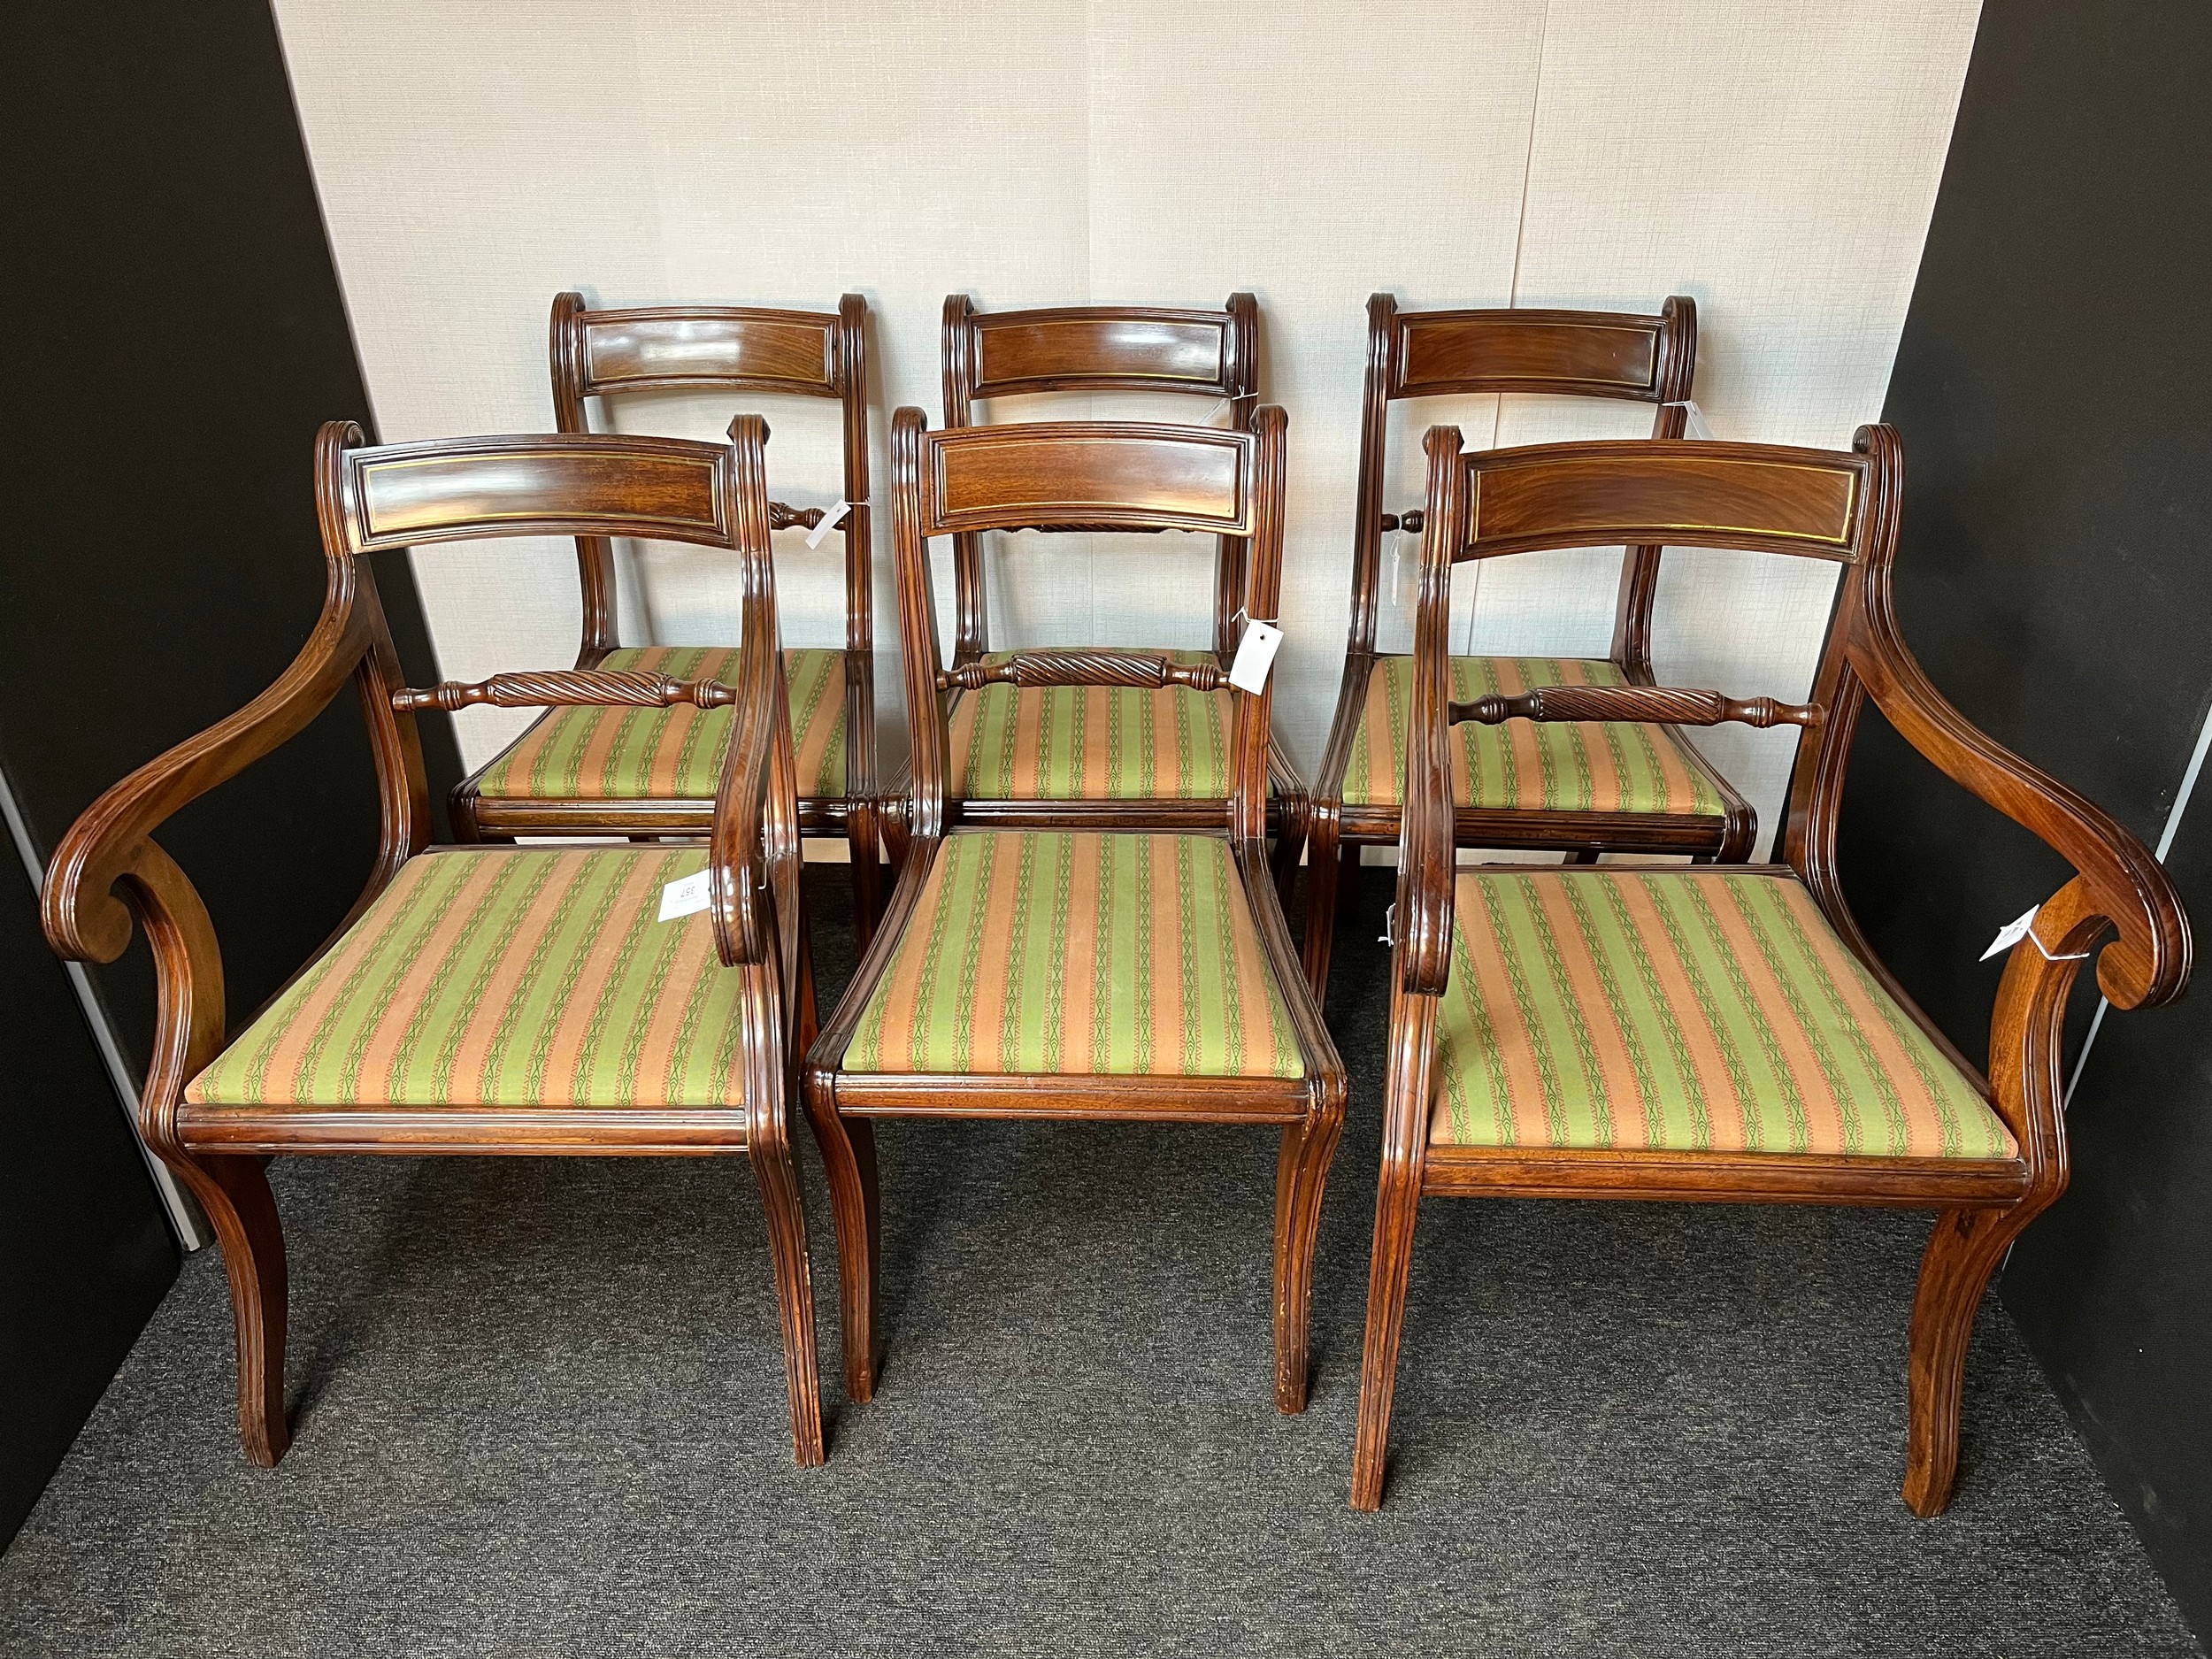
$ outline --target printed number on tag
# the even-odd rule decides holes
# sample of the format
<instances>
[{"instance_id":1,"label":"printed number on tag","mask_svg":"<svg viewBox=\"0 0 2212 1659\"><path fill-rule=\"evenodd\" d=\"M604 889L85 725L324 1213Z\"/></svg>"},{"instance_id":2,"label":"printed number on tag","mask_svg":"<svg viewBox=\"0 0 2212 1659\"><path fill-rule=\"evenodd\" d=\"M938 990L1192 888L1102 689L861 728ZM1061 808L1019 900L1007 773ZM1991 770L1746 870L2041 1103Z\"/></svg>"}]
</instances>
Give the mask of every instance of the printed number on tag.
<instances>
[{"instance_id":1,"label":"printed number on tag","mask_svg":"<svg viewBox=\"0 0 2212 1659\"><path fill-rule=\"evenodd\" d=\"M810 549L817 549L845 518L850 510L850 503L840 500L806 535L806 545Z\"/></svg>"},{"instance_id":2,"label":"printed number on tag","mask_svg":"<svg viewBox=\"0 0 2212 1659\"><path fill-rule=\"evenodd\" d=\"M1281 629L1263 621L1249 620L1227 676L1231 686L1256 695L1263 689L1267 676L1284 636Z\"/></svg>"},{"instance_id":3,"label":"printed number on tag","mask_svg":"<svg viewBox=\"0 0 2212 1659\"><path fill-rule=\"evenodd\" d=\"M1990 946L1978 959L1985 961L2009 949L2028 935L2039 909L2039 905L2032 907L2021 916L2001 928Z\"/></svg>"},{"instance_id":4,"label":"printed number on tag","mask_svg":"<svg viewBox=\"0 0 2212 1659\"><path fill-rule=\"evenodd\" d=\"M662 891L657 919L664 922L707 910L710 902L710 871L701 870L694 874L665 884Z\"/></svg>"}]
</instances>

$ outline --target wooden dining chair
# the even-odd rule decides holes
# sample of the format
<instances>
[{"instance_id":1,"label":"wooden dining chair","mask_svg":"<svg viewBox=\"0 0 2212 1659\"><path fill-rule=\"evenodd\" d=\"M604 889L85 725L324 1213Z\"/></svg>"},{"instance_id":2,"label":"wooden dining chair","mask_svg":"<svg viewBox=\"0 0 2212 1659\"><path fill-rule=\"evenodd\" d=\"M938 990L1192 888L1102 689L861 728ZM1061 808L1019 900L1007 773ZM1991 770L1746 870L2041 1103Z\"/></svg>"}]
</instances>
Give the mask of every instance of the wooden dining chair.
<instances>
[{"instance_id":1,"label":"wooden dining chair","mask_svg":"<svg viewBox=\"0 0 2212 1659\"><path fill-rule=\"evenodd\" d=\"M848 293L833 313L697 305L591 311L580 293L562 292L553 301L549 344L557 428L575 434L589 431L588 403L645 394L699 390L836 399L841 407L845 616L843 649L797 649L786 651L803 833L846 839L850 850L857 922L864 940L880 907L874 695L865 300ZM466 840L511 839L519 835L703 833L710 821L732 715L726 709L554 708L454 791L455 833ZM613 538L593 528L575 537L583 596L582 639L576 666L711 680L733 669L738 653L730 646L624 646L618 641ZM818 526L824 510L770 503L772 529Z\"/></svg>"},{"instance_id":2,"label":"wooden dining chair","mask_svg":"<svg viewBox=\"0 0 2212 1659\"><path fill-rule=\"evenodd\" d=\"M949 717L949 787L962 797L973 821L1018 828L1074 823L1098 828L1170 824L1202 829L1219 823L1230 788L1233 722L1227 692L1189 696L1138 686L1025 686L1002 681L956 692ZM1253 295L1235 293L1218 312L1126 305L979 312L964 293L948 296L943 318L943 407L947 429L977 425L977 403L1020 394L1122 392L1175 393L1210 400L1231 430L1248 430L1258 403L1259 314ZM964 528L953 534L955 667L1010 660L990 649L981 532ZM1178 664L1228 665L1248 606L1243 540L1217 535L1210 649L1171 651ZM1302 841L1304 785L1287 753L1270 739L1270 828L1279 835L1279 878L1286 896ZM1105 526L1079 521L1053 529L1093 530Z\"/></svg>"},{"instance_id":3,"label":"wooden dining chair","mask_svg":"<svg viewBox=\"0 0 2212 1659\"><path fill-rule=\"evenodd\" d=\"M789 1138L795 1061L813 1033L811 979L800 895L794 755L776 628L762 420L743 415L725 446L629 435L487 437L368 448L351 422L327 423L318 438L316 488L328 571L326 603L304 647L283 676L242 710L145 765L96 801L63 839L44 883L43 926L65 957L113 962L129 944L134 913L150 939L157 978L157 1022L138 1118L147 1143L189 1187L212 1222L226 1260L235 1316L242 1432L251 1460L273 1466L289 1444L284 1405L287 1274L282 1232L264 1164L287 1154L749 1155L766 1211L797 1461L818 1464L824 1455L804 1217ZM557 534L641 536L733 553L743 613L730 680L677 678L649 669L558 670L411 690L404 685L367 556L464 539ZM378 855L363 895L335 935L267 1005L230 1032L218 941L202 898L153 836L166 819L307 727L350 680L362 696L382 812ZM416 713L476 705L726 709L735 721L703 844L434 847ZM664 888L704 881L704 910L659 920Z\"/></svg>"},{"instance_id":4,"label":"wooden dining chair","mask_svg":"<svg viewBox=\"0 0 2212 1659\"><path fill-rule=\"evenodd\" d=\"M2097 807L1978 731L1930 682L1902 639L1891 592L1903 469L1894 429L1870 426L1850 453L1732 443L1586 442L1463 455L1456 428L1432 429L1394 934L1385 1125L1352 1491L1356 1508L1378 1508L1418 1200L1432 1194L1878 1205L1936 1210L1910 1325L1906 1503L1924 1517L1947 1506L1956 1471L1963 1361L1984 1289L2011 1240L2062 1192L2068 1178L2059 1055L2070 988L2094 951L2100 987L2121 1009L2163 1003L2180 995L2192 963L2189 925L2172 884L2144 844ZM1809 702L1800 705L1655 685L1551 686L1455 700L1447 644L1451 572L1457 563L1541 549L1670 541L1840 562L1841 587ZM1630 720L1801 727L1779 864L1455 867L1452 726L1506 720ZM1914 1005L1854 923L1836 873L1837 818L1854 732L1866 700L1939 771L2060 852L2076 874L2040 907L2005 964L1983 1074Z\"/></svg>"},{"instance_id":5,"label":"wooden dining chair","mask_svg":"<svg viewBox=\"0 0 2212 1659\"><path fill-rule=\"evenodd\" d=\"M1181 528L1240 539L1253 613L1271 619L1280 590L1285 417L1271 406L1243 430L1119 423L1044 424L928 432L920 410L899 410L893 428L893 523L913 764L910 848L878 936L806 1061L807 1099L839 1220L848 1394L863 1402L872 1394L878 1232L873 1118L882 1116L1201 1122L1280 1125L1274 1258L1277 1402L1285 1412L1303 1409L1313 1256L1321 1194L1345 1111L1345 1072L1303 981L1269 870L1264 839L1270 691L1233 691L1229 792L1209 825L1180 813L1107 826L1064 803L1062 818L1018 830L983 818L953 788L948 697L985 687L1130 686L1197 701L1227 683L1217 663L1182 663L1168 653L1056 649L944 666L938 645L927 540L962 532L1083 522L1120 529Z\"/></svg>"},{"instance_id":6,"label":"wooden dining chair","mask_svg":"<svg viewBox=\"0 0 2212 1659\"><path fill-rule=\"evenodd\" d=\"M1398 840L1412 658L1377 652L1385 533L1420 534L1422 510L1393 514L1383 508L1390 405L1439 396L1532 394L1621 400L1655 404L1654 438L1681 438L1696 366L1696 311L1688 296L1669 297L1656 315L1530 310L1400 311L1394 296L1379 292L1369 300L1369 342L1354 534L1351 625L1339 702L1307 809L1309 886L1302 942L1309 979L1325 994L1343 869L1356 866L1359 848ZM1680 733L1660 722L1527 722L1465 727L1454 752L1455 835L1462 846L1560 849L1574 863L1594 863L1601 851L1686 854L1737 862L1748 856L1757 829L1752 808ZM1455 695L1512 695L1551 685L1651 684L1650 634L1661 549L1645 544L1625 549L1610 653L1603 658L1452 657Z\"/></svg>"}]
</instances>

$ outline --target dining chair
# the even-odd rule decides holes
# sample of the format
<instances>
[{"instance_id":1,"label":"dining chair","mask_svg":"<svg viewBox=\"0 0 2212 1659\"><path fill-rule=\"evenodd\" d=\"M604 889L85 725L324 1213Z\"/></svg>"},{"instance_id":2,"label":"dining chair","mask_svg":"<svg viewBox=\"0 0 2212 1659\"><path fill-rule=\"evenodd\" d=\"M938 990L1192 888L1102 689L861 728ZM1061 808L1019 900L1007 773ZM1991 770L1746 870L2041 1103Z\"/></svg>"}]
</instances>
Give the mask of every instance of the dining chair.
<instances>
[{"instance_id":1,"label":"dining chair","mask_svg":"<svg viewBox=\"0 0 2212 1659\"><path fill-rule=\"evenodd\" d=\"M875 728L865 300L848 293L833 313L704 305L590 310L580 292L562 292L554 299L549 340L557 429L575 434L590 431L589 405L654 394L706 391L834 399L841 408L844 581L843 647L786 650L803 834L844 839L849 847L857 924L864 940L881 906ZM459 785L451 802L456 833L466 840L511 840L518 835L703 833L710 824L732 717L728 709L565 707L549 710L525 733ZM737 651L726 644L626 646L619 642L613 538L591 527L575 538L584 607L577 666L712 679L733 667ZM818 529L825 511L770 503L772 529Z\"/></svg>"},{"instance_id":2,"label":"dining chair","mask_svg":"<svg viewBox=\"0 0 2212 1659\"><path fill-rule=\"evenodd\" d=\"M857 1402L872 1395L879 1233L874 1119L879 1117L1165 1121L1279 1126L1274 1251L1276 1400L1286 1413L1304 1408L1313 1254L1323 1188L1343 1119L1346 1074L1302 979L1267 862L1265 803L1271 694L1267 679L1231 691L1228 794L1204 825L1185 811L1104 825L1067 803L1031 827L1008 828L956 792L947 701L983 687L1133 687L1196 703L1229 684L1220 665L1153 652L1082 649L1023 651L944 665L938 641L928 541L951 534L1080 522L1125 529L1179 528L1238 539L1254 617L1272 618L1279 592L1285 480L1283 412L1266 406L1244 430L1125 423L1059 423L928 431L920 410L901 409L893 422L892 506L904 674L913 749L909 848L880 931L806 1060L806 1099L839 1220L847 1391Z\"/></svg>"},{"instance_id":3,"label":"dining chair","mask_svg":"<svg viewBox=\"0 0 2212 1659\"><path fill-rule=\"evenodd\" d=\"M59 845L43 886L43 926L53 948L72 960L113 962L143 926L157 974L157 1019L138 1119L146 1142L192 1192L213 1225L226 1262L236 1325L240 1423L250 1458L273 1466L290 1443L283 1397L288 1279L282 1229L264 1165L282 1155L747 1155L762 1191L798 1462L820 1463L823 1446L804 1217L790 1133L794 1065L814 1028L810 969L800 892L794 753L776 626L763 421L741 415L726 446L629 435L492 436L368 448L352 422L326 423L317 440L316 494L329 577L323 611L291 667L248 706L140 768L88 808ZM727 681L627 667L504 673L480 682L406 687L377 592L370 556L492 537L565 534L656 538L733 555L743 616ZM216 931L194 884L153 837L165 820L308 727L350 681L362 698L381 804L378 852L363 895L332 938L269 1003L231 1029ZM687 844L433 847L417 714L478 705L722 709L733 719L705 837ZM663 920L671 890L696 890L691 910Z\"/></svg>"},{"instance_id":4,"label":"dining chair","mask_svg":"<svg viewBox=\"0 0 2212 1659\"><path fill-rule=\"evenodd\" d=\"M1210 826L1220 820L1230 788L1233 718L1227 692L1189 696L1135 686L1025 686L1001 680L956 693L949 716L950 787L964 800L972 820L1022 828L1050 824ZM943 313L943 417L948 430L979 424L977 404L1010 396L1046 393L1168 392L1212 401L1200 419L1225 413L1229 430L1248 430L1258 403L1259 310L1252 294L1233 293L1220 311L1133 306L1092 306L981 312L964 293L948 296ZM982 532L953 533L954 667L1009 659L990 649ZM1242 632L1248 577L1241 538L1217 536L1210 649L1171 651L1177 663L1225 664ZM1270 739L1270 828L1278 835L1278 880L1287 897L1302 837L1303 782L1286 750ZM1106 527L1081 520L1041 530L1084 531Z\"/></svg>"},{"instance_id":5,"label":"dining chair","mask_svg":"<svg viewBox=\"0 0 2212 1659\"><path fill-rule=\"evenodd\" d=\"M1910 1323L1905 1502L1923 1517L1942 1510L1955 1485L1967 1341L1986 1285L2009 1244L2067 1185L2060 1049L2070 988L2093 953L2101 990L2123 1010L2177 997L2191 967L2190 926L2172 884L2142 842L2099 808L1978 731L1932 684L1902 639L1891 586L1902 492L1902 454L1893 427L1862 427L1852 452L1717 442L1597 442L1464 454L1456 427L1431 429L1395 911L1385 1114L1352 1491L1355 1508L1379 1507L1418 1202L1431 1194L1878 1205L1935 1210ZM1841 585L1808 702L1648 685L1566 685L1457 697L1448 649L1451 576L1457 564L1551 548L1675 541L1839 563ZM1452 726L1509 719L1794 726L1801 732L1778 864L1456 866ZM1855 728L1867 702L1936 769L2060 852L2076 873L2038 909L2006 964L1981 1071L1916 1006L1855 925L1837 876L1837 818Z\"/></svg>"},{"instance_id":6,"label":"dining chair","mask_svg":"<svg viewBox=\"0 0 2212 1659\"><path fill-rule=\"evenodd\" d=\"M1325 994L1343 872L1357 865L1360 847L1394 844L1399 833L1412 658L1378 651L1385 534L1420 534L1423 511L1384 511L1391 404L1445 396L1532 394L1654 404L1654 438L1682 437L1698 355L1695 303L1671 296L1655 314L1532 310L1402 311L1388 292L1369 300L1369 341L1353 542L1351 617L1345 667L1329 738L1307 804L1309 883L1302 943L1309 979ZM1748 856L1758 826L1750 805L1678 730L1657 721L1535 723L1517 719L1461 730L1454 753L1455 833L1462 846L1560 850L1573 863L1594 863L1601 851L1685 854L1736 863ZM1455 695L1510 695L1552 685L1651 684L1650 634L1661 548L1640 544L1624 549L1611 648L1606 657L1451 657Z\"/></svg>"}]
</instances>

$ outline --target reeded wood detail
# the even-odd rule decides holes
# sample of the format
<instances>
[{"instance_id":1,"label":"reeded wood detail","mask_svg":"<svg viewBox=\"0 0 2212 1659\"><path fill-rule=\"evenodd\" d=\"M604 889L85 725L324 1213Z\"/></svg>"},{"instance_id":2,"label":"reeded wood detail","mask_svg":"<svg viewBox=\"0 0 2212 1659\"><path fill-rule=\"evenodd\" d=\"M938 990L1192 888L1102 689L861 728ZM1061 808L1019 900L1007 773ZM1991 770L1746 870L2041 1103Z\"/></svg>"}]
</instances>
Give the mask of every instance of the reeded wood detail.
<instances>
[{"instance_id":1,"label":"reeded wood detail","mask_svg":"<svg viewBox=\"0 0 2212 1659\"><path fill-rule=\"evenodd\" d=\"M1857 524L1863 465L1855 457L1767 446L1654 440L1626 454L1612 444L1563 444L1477 453L1467 458L1469 479L1465 519L1455 557L1482 557L1552 548L1648 543L1735 548L1843 560L1849 557Z\"/></svg>"},{"instance_id":2,"label":"reeded wood detail","mask_svg":"<svg viewBox=\"0 0 2212 1659\"><path fill-rule=\"evenodd\" d=\"M1811 726L1820 724L1824 711L1816 705L1787 703L1765 696L1740 701L1709 689L1649 686L1562 686L1540 687L1513 695L1488 695L1471 702L1450 702L1447 706L1447 720L1495 725L1515 718L1540 721L1634 721L1701 726L1736 723L1763 728L1780 725Z\"/></svg>"},{"instance_id":3,"label":"reeded wood detail","mask_svg":"<svg viewBox=\"0 0 2212 1659\"><path fill-rule=\"evenodd\" d=\"M501 673L478 682L446 681L429 688L408 688L394 693L391 701L396 712L412 713L432 710L453 711L480 704L503 708L579 706L665 707L687 705L706 708L731 706L740 699L738 688L713 680L681 680L646 671L567 670Z\"/></svg>"},{"instance_id":4,"label":"reeded wood detail","mask_svg":"<svg viewBox=\"0 0 2212 1659\"><path fill-rule=\"evenodd\" d=\"M937 673L938 688L978 690L989 684L1008 683L1022 687L1105 686L1159 689L1172 687L1210 692L1227 684L1227 673L1216 663L1181 664L1164 653L1120 652L1097 649L1053 649L1015 653L1002 660L970 662Z\"/></svg>"}]
</instances>

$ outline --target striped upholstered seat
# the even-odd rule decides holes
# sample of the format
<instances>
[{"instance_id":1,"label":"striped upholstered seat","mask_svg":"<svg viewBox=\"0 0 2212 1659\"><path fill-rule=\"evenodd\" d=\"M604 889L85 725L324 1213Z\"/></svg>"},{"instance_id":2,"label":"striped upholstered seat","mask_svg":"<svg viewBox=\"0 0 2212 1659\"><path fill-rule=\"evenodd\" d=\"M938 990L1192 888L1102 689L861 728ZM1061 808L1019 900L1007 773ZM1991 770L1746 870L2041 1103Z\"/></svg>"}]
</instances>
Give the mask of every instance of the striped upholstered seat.
<instances>
[{"instance_id":1,"label":"striped upholstered seat","mask_svg":"<svg viewBox=\"0 0 2212 1659\"><path fill-rule=\"evenodd\" d=\"M1616 1148L1947 1158L2010 1158L2018 1153L2013 1137L1976 1089L1852 956L1798 881L1785 871L1719 873L1601 868L1466 872L1456 880L1451 980L1439 1011L1437 1096L1430 1133L1435 1147Z\"/></svg>"},{"instance_id":2,"label":"striped upholstered seat","mask_svg":"<svg viewBox=\"0 0 2212 1659\"><path fill-rule=\"evenodd\" d=\"M488 848L446 850L414 857L339 942L188 1087L186 1100L204 1106L614 1108L721 1107L743 1102L739 1016L740 975L720 964L706 914L657 920L662 885L704 867L703 849Z\"/></svg>"},{"instance_id":3,"label":"striped upholstered seat","mask_svg":"<svg viewBox=\"0 0 2212 1659\"><path fill-rule=\"evenodd\" d=\"M477 784L480 797L515 799L711 799L716 794L734 712L684 706L664 710L577 707L553 710L488 767ZM844 653L838 649L799 649L784 653L800 796L841 796L845 791L847 705ZM737 672L735 649L661 646L616 649L599 665L609 670L638 669L691 679L724 678Z\"/></svg>"},{"instance_id":4,"label":"striped upholstered seat","mask_svg":"<svg viewBox=\"0 0 2212 1659\"><path fill-rule=\"evenodd\" d=\"M1496 726L1467 722L1455 728L1458 744L1453 758L1455 800L1463 807L1519 810L1554 810L1724 817L1726 806L1718 791L1686 750L1685 741L1669 727L1632 723L1542 723L1514 719ZM1402 803L1413 664L1409 656L1379 658L1368 680L1365 702L1344 780L1342 799L1348 805L1395 806ZM1492 693L1510 695L1548 684L1622 684L1619 667L1603 659L1456 657L1451 659L1454 699L1471 700Z\"/></svg>"},{"instance_id":5,"label":"striped upholstered seat","mask_svg":"<svg viewBox=\"0 0 2212 1659\"><path fill-rule=\"evenodd\" d=\"M1300 1049L1225 841L1200 835L974 832L950 837L937 859L895 956L862 1014L841 1064L849 1072L1302 1077Z\"/></svg>"},{"instance_id":6,"label":"striped upholstered seat","mask_svg":"<svg viewBox=\"0 0 2212 1659\"><path fill-rule=\"evenodd\" d=\"M1091 687L1024 688L999 683L961 696L949 725L954 790L964 797L980 800L1217 799L1229 795L1233 716L1230 692ZM1206 650L1179 650L1167 653L1183 664L1210 660ZM985 660L1003 661L1009 654L994 654Z\"/></svg>"}]
</instances>

